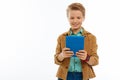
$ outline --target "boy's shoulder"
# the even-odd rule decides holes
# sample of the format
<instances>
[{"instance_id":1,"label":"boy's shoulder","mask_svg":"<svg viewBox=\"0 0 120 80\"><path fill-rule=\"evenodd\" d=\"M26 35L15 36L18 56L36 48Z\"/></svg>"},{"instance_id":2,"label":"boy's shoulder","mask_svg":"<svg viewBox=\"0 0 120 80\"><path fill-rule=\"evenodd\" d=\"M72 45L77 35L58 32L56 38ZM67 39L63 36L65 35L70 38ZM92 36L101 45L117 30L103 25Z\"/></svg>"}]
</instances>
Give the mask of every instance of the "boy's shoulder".
<instances>
[{"instance_id":1,"label":"boy's shoulder","mask_svg":"<svg viewBox=\"0 0 120 80\"><path fill-rule=\"evenodd\" d=\"M69 31L65 31L67 32L62 32L64 33L60 34L61 36L65 36L69 35Z\"/></svg>"},{"instance_id":2,"label":"boy's shoulder","mask_svg":"<svg viewBox=\"0 0 120 80\"><path fill-rule=\"evenodd\" d=\"M92 33L88 31L85 31L86 36L88 36L90 38L96 38L96 36Z\"/></svg>"}]
</instances>

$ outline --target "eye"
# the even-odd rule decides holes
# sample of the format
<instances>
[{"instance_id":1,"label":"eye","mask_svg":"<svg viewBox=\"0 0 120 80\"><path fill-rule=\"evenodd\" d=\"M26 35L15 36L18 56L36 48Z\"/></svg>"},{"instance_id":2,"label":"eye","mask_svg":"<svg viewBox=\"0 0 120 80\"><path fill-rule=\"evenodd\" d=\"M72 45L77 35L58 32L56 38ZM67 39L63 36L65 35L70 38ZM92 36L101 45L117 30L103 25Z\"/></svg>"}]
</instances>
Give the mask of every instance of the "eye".
<instances>
[{"instance_id":1,"label":"eye","mask_svg":"<svg viewBox=\"0 0 120 80\"><path fill-rule=\"evenodd\" d=\"M70 17L70 19L74 19L74 17Z\"/></svg>"},{"instance_id":2,"label":"eye","mask_svg":"<svg viewBox=\"0 0 120 80\"><path fill-rule=\"evenodd\" d=\"M81 17L77 17L77 19L81 19Z\"/></svg>"}]
</instances>

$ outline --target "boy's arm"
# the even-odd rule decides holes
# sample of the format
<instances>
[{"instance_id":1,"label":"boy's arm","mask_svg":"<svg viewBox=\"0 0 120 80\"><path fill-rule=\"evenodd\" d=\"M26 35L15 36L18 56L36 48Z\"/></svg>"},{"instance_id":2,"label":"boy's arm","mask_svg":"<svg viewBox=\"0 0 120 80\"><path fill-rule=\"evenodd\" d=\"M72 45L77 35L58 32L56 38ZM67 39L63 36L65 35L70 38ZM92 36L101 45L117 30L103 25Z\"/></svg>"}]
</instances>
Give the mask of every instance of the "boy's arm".
<instances>
[{"instance_id":1,"label":"boy's arm","mask_svg":"<svg viewBox=\"0 0 120 80\"><path fill-rule=\"evenodd\" d=\"M99 63L98 58L99 58L97 54L97 47L98 47L96 43L96 37L94 36L92 37L91 38L91 43L90 41L91 46L90 50L91 48L90 52L89 59L87 62L89 65L94 66L98 64Z\"/></svg>"}]
</instances>

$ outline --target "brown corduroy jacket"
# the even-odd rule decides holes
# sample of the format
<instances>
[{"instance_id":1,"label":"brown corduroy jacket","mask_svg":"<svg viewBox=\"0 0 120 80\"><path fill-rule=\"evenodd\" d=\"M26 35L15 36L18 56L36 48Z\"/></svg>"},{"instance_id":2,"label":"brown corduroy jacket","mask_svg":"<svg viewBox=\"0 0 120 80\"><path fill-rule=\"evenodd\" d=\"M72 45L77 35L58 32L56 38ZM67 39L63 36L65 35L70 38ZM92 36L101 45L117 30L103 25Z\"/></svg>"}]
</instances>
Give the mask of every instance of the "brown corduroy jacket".
<instances>
[{"instance_id":1,"label":"brown corduroy jacket","mask_svg":"<svg viewBox=\"0 0 120 80\"><path fill-rule=\"evenodd\" d=\"M87 31L83 28L83 32L82 35L85 36L84 50L87 51L87 52L90 57L89 61L87 62L82 61L82 66L83 80L87 80L96 76L95 75L93 68L91 67L94 66L98 64L98 59L97 50L96 37L94 35ZM60 61L58 60L58 56L62 51L63 48L65 48L66 41L65 43L66 36L70 35L70 31L69 31L67 32L66 32L62 34L58 37L56 51L56 55L55 53L54 58L55 64L59 65L58 71L57 72L56 77L58 77L64 80L66 80L68 70L70 61L70 58L66 58L62 61Z\"/></svg>"}]
</instances>

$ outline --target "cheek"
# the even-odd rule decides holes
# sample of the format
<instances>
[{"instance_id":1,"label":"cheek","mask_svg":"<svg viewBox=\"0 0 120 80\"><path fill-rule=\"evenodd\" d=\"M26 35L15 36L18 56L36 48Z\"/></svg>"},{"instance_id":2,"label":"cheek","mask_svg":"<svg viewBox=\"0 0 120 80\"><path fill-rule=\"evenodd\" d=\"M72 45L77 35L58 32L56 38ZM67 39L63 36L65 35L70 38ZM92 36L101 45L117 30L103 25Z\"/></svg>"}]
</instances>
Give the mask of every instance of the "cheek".
<instances>
[{"instance_id":1,"label":"cheek","mask_svg":"<svg viewBox=\"0 0 120 80\"><path fill-rule=\"evenodd\" d=\"M82 23L83 21L84 20L79 20L79 23Z\"/></svg>"},{"instance_id":2,"label":"cheek","mask_svg":"<svg viewBox=\"0 0 120 80\"><path fill-rule=\"evenodd\" d=\"M69 20L70 25L72 22L73 24L73 20Z\"/></svg>"}]
</instances>

